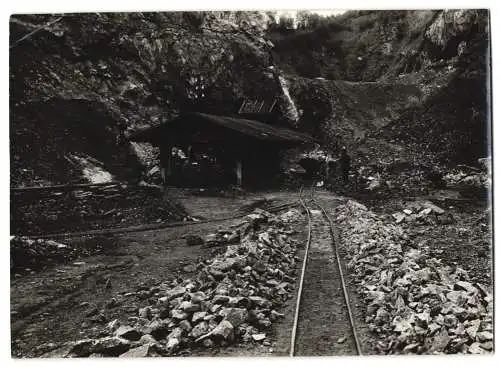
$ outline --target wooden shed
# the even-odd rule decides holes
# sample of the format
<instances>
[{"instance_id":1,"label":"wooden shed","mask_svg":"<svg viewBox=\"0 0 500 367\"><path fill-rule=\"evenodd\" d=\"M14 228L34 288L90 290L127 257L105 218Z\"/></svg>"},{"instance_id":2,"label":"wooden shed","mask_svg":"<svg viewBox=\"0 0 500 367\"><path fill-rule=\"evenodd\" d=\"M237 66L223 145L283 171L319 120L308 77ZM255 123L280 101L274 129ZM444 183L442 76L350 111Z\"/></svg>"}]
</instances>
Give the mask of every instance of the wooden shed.
<instances>
[{"instance_id":1,"label":"wooden shed","mask_svg":"<svg viewBox=\"0 0 500 367\"><path fill-rule=\"evenodd\" d=\"M251 185L264 182L279 172L280 160L280 151L298 146L302 144L316 142L313 138L307 135L288 128L245 118L191 112L182 114L169 122L134 133L130 138L131 141L140 142L148 142L160 148L161 164L165 174L167 184L170 177L175 174L172 169L172 147L180 148L189 155L194 150L200 150L210 151L226 167L231 167L235 175L235 183L239 185Z\"/></svg>"}]
</instances>

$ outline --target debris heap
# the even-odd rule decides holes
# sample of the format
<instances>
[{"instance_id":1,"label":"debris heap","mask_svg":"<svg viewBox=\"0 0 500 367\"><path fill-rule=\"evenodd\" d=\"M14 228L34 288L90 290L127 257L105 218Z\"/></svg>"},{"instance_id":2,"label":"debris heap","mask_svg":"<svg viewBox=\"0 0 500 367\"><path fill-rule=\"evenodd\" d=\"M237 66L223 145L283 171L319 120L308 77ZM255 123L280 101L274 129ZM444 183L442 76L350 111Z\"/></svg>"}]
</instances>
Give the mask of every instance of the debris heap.
<instances>
[{"instance_id":1,"label":"debris heap","mask_svg":"<svg viewBox=\"0 0 500 367\"><path fill-rule=\"evenodd\" d=\"M342 246L349 260L348 268L357 282L358 291L366 301L366 322L371 330L378 336L377 349L383 354L399 354L412 353L419 354L466 353L479 354L492 352L493 347L493 328L492 323L493 301L492 292L481 284L469 282L468 273L459 267L452 268L445 265L439 260L428 255L428 249L412 242L399 225L386 223L362 205L349 200L345 205L336 208L338 224L341 229Z\"/></svg>"},{"instance_id":2,"label":"debris heap","mask_svg":"<svg viewBox=\"0 0 500 367\"><path fill-rule=\"evenodd\" d=\"M39 239L32 239L28 237L22 237L12 236L10 242L10 267L11 271L19 271L23 270L28 272L32 272L36 268L51 264L68 260L75 258L78 254L76 253L75 249L68 245L51 240Z\"/></svg>"},{"instance_id":3,"label":"debris heap","mask_svg":"<svg viewBox=\"0 0 500 367\"><path fill-rule=\"evenodd\" d=\"M211 259L199 262L194 268L195 278L178 279L162 283L148 290L156 302L139 310L137 316L129 318L127 324L117 320L111 321L107 326L110 335L100 339L88 339L68 343L44 354L43 357L90 356L111 356L138 357L173 354L187 348L224 346L236 342L260 342L267 344L266 331L270 329L274 321L283 316L278 310L283 303L292 297L298 263L296 242L290 236L286 224L293 218L302 219L301 214L295 211L276 216L262 210L256 210L238 227L239 241Z\"/></svg>"},{"instance_id":4,"label":"debris heap","mask_svg":"<svg viewBox=\"0 0 500 367\"><path fill-rule=\"evenodd\" d=\"M397 224L404 222L408 223L417 222L420 224L446 224L453 223L454 220L451 214L447 213L441 208L427 200L424 201L418 201L407 203L406 208L391 215Z\"/></svg>"},{"instance_id":5,"label":"debris heap","mask_svg":"<svg viewBox=\"0 0 500 367\"><path fill-rule=\"evenodd\" d=\"M11 230L13 234L34 235L72 231L97 230L104 228L120 228L136 225L185 220L190 219L185 210L181 205L169 198L164 198L161 190L151 186L131 185L117 183L84 187L39 188L40 189L11 192Z\"/></svg>"}]
</instances>

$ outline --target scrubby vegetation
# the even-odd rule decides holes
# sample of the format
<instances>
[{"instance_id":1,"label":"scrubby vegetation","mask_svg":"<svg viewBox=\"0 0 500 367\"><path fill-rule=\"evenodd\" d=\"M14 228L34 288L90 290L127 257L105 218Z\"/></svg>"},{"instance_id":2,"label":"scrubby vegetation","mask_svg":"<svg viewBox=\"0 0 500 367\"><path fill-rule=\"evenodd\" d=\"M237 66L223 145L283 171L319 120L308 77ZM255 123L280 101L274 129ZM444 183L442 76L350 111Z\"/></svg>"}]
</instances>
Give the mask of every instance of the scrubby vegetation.
<instances>
[{"instance_id":1,"label":"scrubby vegetation","mask_svg":"<svg viewBox=\"0 0 500 367\"><path fill-rule=\"evenodd\" d=\"M476 162L478 157L488 155L488 73L489 67L487 55L489 44L488 12L480 10L454 11L351 11L336 17L320 18L312 14L299 14L293 28L291 20L284 20L268 29L268 35L275 44L274 52L281 68L290 74L305 78L328 79L321 82L302 80L292 92L300 105L305 106L302 122L310 131L322 131L323 137L333 131L342 133L353 149L360 147L356 137L373 134L380 139L384 137L390 141L413 143L416 150L430 153L441 162ZM343 92L336 80L358 82ZM407 104L393 104L395 95L408 95ZM402 85L417 88L423 93L406 94ZM379 101L368 102L374 94ZM377 125L376 132L368 127ZM374 82L372 87L362 82ZM383 110L383 122L378 118Z\"/></svg>"}]
</instances>

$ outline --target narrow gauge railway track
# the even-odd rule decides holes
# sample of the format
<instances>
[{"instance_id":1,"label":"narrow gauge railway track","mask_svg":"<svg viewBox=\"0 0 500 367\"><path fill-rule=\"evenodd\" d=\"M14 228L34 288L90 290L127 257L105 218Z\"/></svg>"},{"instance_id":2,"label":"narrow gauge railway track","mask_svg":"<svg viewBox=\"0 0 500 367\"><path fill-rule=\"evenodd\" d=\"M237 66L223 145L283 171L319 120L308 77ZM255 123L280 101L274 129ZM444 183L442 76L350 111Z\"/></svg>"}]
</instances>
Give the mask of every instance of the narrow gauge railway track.
<instances>
[{"instance_id":1,"label":"narrow gauge railway track","mask_svg":"<svg viewBox=\"0 0 500 367\"><path fill-rule=\"evenodd\" d=\"M314 189L311 189L309 200L304 200L302 188L299 193L299 202L307 214L308 224L308 234L301 273L290 346L290 356L333 355L361 355L362 351L356 331L341 263L336 245L336 235L333 223L327 212L321 204L314 196Z\"/></svg>"},{"instance_id":2,"label":"narrow gauge railway track","mask_svg":"<svg viewBox=\"0 0 500 367\"><path fill-rule=\"evenodd\" d=\"M131 186L121 182L115 181L110 181L112 182L96 183L77 184L65 185L39 186L23 187L11 187L10 189L11 193L26 193L31 192L40 193L56 191L69 191L77 189L85 189L89 190L103 188L108 188L122 186L120 185ZM141 187L147 187L146 185Z\"/></svg>"},{"instance_id":3,"label":"narrow gauge railway track","mask_svg":"<svg viewBox=\"0 0 500 367\"><path fill-rule=\"evenodd\" d=\"M226 221L245 217L248 213L237 213L226 217L225 217L194 221L182 221L148 224L126 227L110 228L106 228L95 230L67 232L47 234L47 233L35 235L29 235L29 237L36 238L48 238L52 239L59 238L75 237L88 236L109 235L113 234L132 233L159 230L169 228L203 224L206 223L213 223ZM266 210L270 212L277 212L300 205L300 201L294 201L266 208ZM23 234L15 234L19 236Z\"/></svg>"}]
</instances>

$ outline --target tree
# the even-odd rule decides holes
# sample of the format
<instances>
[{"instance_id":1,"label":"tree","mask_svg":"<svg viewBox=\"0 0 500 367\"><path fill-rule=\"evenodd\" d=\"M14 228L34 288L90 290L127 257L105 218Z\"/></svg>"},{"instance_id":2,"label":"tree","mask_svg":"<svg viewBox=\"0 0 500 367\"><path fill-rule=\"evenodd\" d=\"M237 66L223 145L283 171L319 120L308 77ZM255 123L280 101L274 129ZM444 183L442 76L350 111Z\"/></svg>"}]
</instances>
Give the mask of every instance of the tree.
<instances>
[{"instance_id":1,"label":"tree","mask_svg":"<svg viewBox=\"0 0 500 367\"><path fill-rule=\"evenodd\" d=\"M279 28L284 29L291 30L289 29L294 29L294 19L285 15L281 15L283 16L280 16L279 24Z\"/></svg>"}]
</instances>

